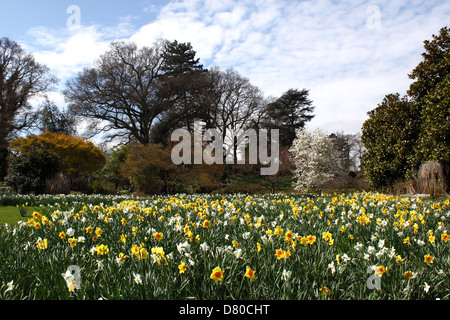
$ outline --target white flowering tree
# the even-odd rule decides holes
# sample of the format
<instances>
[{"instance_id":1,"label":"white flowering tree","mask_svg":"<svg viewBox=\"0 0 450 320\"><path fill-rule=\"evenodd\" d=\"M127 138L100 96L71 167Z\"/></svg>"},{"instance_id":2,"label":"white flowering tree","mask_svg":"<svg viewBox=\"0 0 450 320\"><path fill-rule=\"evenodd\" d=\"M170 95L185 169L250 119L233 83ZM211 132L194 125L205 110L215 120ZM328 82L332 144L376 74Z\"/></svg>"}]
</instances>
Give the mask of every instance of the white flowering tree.
<instances>
[{"instance_id":1,"label":"white flowering tree","mask_svg":"<svg viewBox=\"0 0 450 320\"><path fill-rule=\"evenodd\" d=\"M318 191L325 186L327 182L331 179L336 171L337 163L337 154L330 137L320 129L316 129L312 131L306 129L302 129L297 131L296 137L293 142L292 146L289 150L292 155L295 168L294 171L294 180L293 185L295 190L303 192L308 191Z\"/></svg>"}]
</instances>

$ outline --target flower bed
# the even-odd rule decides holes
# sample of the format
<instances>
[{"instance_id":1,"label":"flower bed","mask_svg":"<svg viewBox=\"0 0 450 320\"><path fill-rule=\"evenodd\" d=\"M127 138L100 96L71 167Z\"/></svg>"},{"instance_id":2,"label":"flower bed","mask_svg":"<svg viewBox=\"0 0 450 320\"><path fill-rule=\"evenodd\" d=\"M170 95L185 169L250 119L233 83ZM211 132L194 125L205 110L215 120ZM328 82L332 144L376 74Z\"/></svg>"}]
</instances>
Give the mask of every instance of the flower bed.
<instances>
[{"instance_id":1,"label":"flower bed","mask_svg":"<svg viewBox=\"0 0 450 320\"><path fill-rule=\"evenodd\" d=\"M119 198L100 201L94 196L42 196L41 209L28 213L27 220L16 226L0 225L0 299L229 299L235 300L250 299L278 300L289 299L450 299L450 258L448 228L450 221L450 200L427 202L415 198L395 197L374 193L355 193L347 195L310 197L299 195L179 195L171 197L134 198L130 200Z\"/></svg>"}]
</instances>

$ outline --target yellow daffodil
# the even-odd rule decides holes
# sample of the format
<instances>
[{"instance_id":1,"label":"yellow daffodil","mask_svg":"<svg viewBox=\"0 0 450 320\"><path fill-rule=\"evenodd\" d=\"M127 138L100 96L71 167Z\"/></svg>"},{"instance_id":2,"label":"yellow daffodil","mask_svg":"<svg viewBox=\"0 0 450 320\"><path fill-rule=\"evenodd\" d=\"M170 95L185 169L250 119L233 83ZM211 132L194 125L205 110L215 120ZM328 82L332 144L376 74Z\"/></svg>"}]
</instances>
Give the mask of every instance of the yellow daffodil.
<instances>
[{"instance_id":1,"label":"yellow daffodil","mask_svg":"<svg viewBox=\"0 0 450 320\"><path fill-rule=\"evenodd\" d=\"M107 245L102 244L96 247L96 251L97 255L105 255L109 253L109 249Z\"/></svg>"},{"instance_id":2,"label":"yellow daffodil","mask_svg":"<svg viewBox=\"0 0 450 320\"><path fill-rule=\"evenodd\" d=\"M153 234L153 236L158 242L162 240L163 236L163 233L157 232Z\"/></svg>"},{"instance_id":3,"label":"yellow daffodil","mask_svg":"<svg viewBox=\"0 0 450 320\"><path fill-rule=\"evenodd\" d=\"M146 248L141 248L139 251L139 255L140 259L145 259L143 260L147 259L149 253L147 252Z\"/></svg>"},{"instance_id":4,"label":"yellow daffodil","mask_svg":"<svg viewBox=\"0 0 450 320\"><path fill-rule=\"evenodd\" d=\"M319 289L319 290L321 294L322 295L326 295L331 294L331 290L327 287L325 286Z\"/></svg>"},{"instance_id":5,"label":"yellow daffodil","mask_svg":"<svg viewBox=\"0 0 450 320\"><path fill-rule=\"evenodd\" d=\"M284 259L284 251L281 249L277 249L275 254L278 260L282 259L283 257Z\"/></svg>"},{"instance_id":6,"label":"yellow daffodil","mask_svg":"<svg viewBox=\"0 0 450 320\"><path fill-rule=\"evenodd\" d=\"M308 244L312 244L311 245L315 243L316 239L316 237L311 235L309 235L308 237L307 235L307 240Z\"/></svg>"},{"instance_id":7,"label":"yellow daffodil","mask_svg":"<svg viewBox=\"0 0 450 320\"><path fill-rule=\"evenodd\" d=\"M247 265L246 270L245 277L249 278L252 282L254 280L255 276L255 271L253 270L248 266Z\"/></svg>"},{"instance_id":8,"label":"yellow daffodil","mask_svg":"<svg viewBox=\"0 0 450 320\"><path fill-rule=\"evenodd\" d=\"M288 242L292 242L293 240L294 235L292 233L289 229L285 234L285 241Z\"/></svg>"},{"instance_id":9,"label":"yellow daffodil","mask_svg":"<svg viewBox=\"0 0 450 320\"><path fill-rule=\"evenodd\" d=\"M95 233L99 238L101 236L103 232L101 228L97 227L95 231Z\"/></svg>"},{"instance_id":10,"label":"yellow daffodil","mask_svg":"<svg viewBox=\"0 0 450 320\"><path fill-rule=\"evenodd\" d=\"M130 250L132 253L134 255L138 257L139 257L139 253L140 247L136 245L133 245Z\"/></svg>"},{"instance_id":11,"label":"yellow daffodil","mask_svg":"<svg viewBox=\"0 0 450 320\"><path fill-rule=\"evenodd\" d=\"M116 261L119 265L123 264L128 256L125 255L121 252L117 258L116 257Z\"/></svg>"},{"instance_id":12,"label":"yellow daffodil","mask_svg":"<svg viewBox=\"0 0 450 320\"><path fill-rule=\"evenodd\" d=\"M28 219L27 223L28 227L29 225L30 227L35 225L36 221L33 219Z\"/></svg>"},{"instance_id":13,"label":"yellow daffodil","mask_svg":"<svg viewBox=\"0 0 450 320\"><path fill-rule=\"evenodd\" d=\"M308 239L307 237L299 236L297 239L300 243L301 244L305 246L308 244Z\"/></svg>"},{"instance_id":14,"label":"yellow daffodil","mask_svg":"<svg viewBox=\"0 0 450 320\"><path fill-rule=\"evenodd\" d=\"M405 277L403 278L410 279L412 276L412 272L410 271L405 271L403 275Z\"/></svg>"},{"instance_id":15,"label":"yellow daffodil","mask_svg":"<svg viewBox=\"0 0 450 320\"><path fill-rule=\"evenodd\" d=\"M162 262L165 262L165 264L168 264L164 251L162 247L155 247L151 249L151 257L154 263L157 263L158 265ZM142 259L146 259L146 257Z\"/></svg>"},{"instance_id":16,"label":"yellow daffodil","mask_svg":"<svg viewBox=\"0 0 450 320\"><path fill-rule=\"evenodd\" d=\"M284 234L284 230L279 226L277 226L274 232L274 235L278 236L282 236Z\"/></svg>"},{"instance_id":17,"label":"yellow daffodil","mask_svg":"<svg viewBox=\"0 0 450 320\"><path fill-rule=\"evenodd\" d=\"M70 245L72 248L76 246L78 242L78 239L74 237L70 238L69 237L68 241Z\"/></svg>"},{"instance_id":18,"label":"yellow daffodil","mask_svg":"<svg viewBox=\"0 0 450 320\"><path fill-rule=\"evenodd\" d=\"M203 222L203 223L202 227L205 228L209 228L211 225L210 221L206 220Z\"/></svg>"},{"instance_id":19,"label":"yellow daffodil","mask_svg":"<svg viewBox=\"0 0 450 320\"><path fill-rule=\"evenodd\" d=\"M291 254L290 250L288 250L284 252L284 258L286 259L290 257L291 255Z\"/></svg>"},{"instance_id":20,"label":"yellow daffodil","mask_svg":"<svg viewBox=\"0 0 450 320\"><path fill-rule=\"evenodd\" d=\"M284 259L282 258L286 259L290 257L291 255L291 254L290 250L285 251L281 249L277 249L275 255L277 258L277 260Z\"/></svg>"},{"instance_id":21,"label":"yellow daffodil","mask_svg":"<svg viewBox=\"0 0 450 320\"><path fill-rule=\"evenodd\" d=\"M332 238L332 234L329 232L323 232L322 234L322 238L326 241L328 241Z\"/></svg>"},{"instance_id":22,"label":"yellow daffodil","mask_svg":"<svg viewBox=\"0 0 450 320\"><path fill-rule=\"evenodd\" d=\"M186 271L186 266L184 261L182 262L178 265L179 273L182 274Z\"/></svg>"},{"instance_id":23,"label":"yellow daffodil","mask_svg":"<svg viewBox=\"0 0 450 320\"><path fill-rule=\"evenodd\" d=\"M49 221L47 217L46 216L42 216L41 219L43 225L49 224L48 223Z\"/></svg>"},{"instance_id":24,"label":"yellow daffodil","mask_svg":"<svg viewBox=\"0 0 450 320\"><path fill-rule=\"evenodd\" d=\"M375 274L376 274L380 277L384 276L383 275L383 274L388 273L388 269L386 267L382 266L376 266L374 270L375 270Z\"/></svg>"},{"instance_id":25,"label":"yellow daffodil","mask_svg":"<svg viewBox=\"0 0 450 320\"><path fill-rule=\"evenodd\" d=\"M224 273L220 267L219 266L217 267L212 270L211 276L210 274L210 279L214 280L216 283L219 282L223 281Z\"/></svg>"},{"instance_id":26,"label":"yellow daffodil","mask_svg":"<svg viewBox=\"0 0 450 320\"><path fill-rule=\"evenodd\" d=\"M39 241L38 240L37 247L40 251L41 250L47 249L48 245L48 243L47 239L44 239Z\"/></svg>"},{"instance_id":27,"label":"yellow daffodil","mask_svg":"<svg viewBox=\"0 0 450 320\"><path fill-rule=\"evenodd\" d=\"M434 260L434 257L428 254L424 256L424 262L428 265L432 264Z\"/></svg>"}]
</instances>

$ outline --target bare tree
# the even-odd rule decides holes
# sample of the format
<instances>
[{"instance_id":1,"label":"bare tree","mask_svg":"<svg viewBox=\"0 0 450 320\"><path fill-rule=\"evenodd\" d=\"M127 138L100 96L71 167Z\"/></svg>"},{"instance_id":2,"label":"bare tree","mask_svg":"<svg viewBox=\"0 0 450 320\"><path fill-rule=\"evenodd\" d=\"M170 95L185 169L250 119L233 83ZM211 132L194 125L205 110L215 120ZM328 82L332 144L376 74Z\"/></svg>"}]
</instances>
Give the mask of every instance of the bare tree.
<instances>
[{"instance_id":1,"label":"bare tree","mask_svg":"<svg viewBox=\"0 0 450 320\"><path fill-rule=\"evenodd\" d=\"M100 57L90 69L86 68L74 79L67 81L67 88L64 92L71 114L89 121L88 133L92 136L105 132L108 141L118 138L143 144L148 144L155 141L164 143L167 131L181 125L192 131L194 121L201 120L210 128L218 128L224 141L250 126L251 119L255 117L263 99L261 91L234 70L221 71L217 67L210 70L204 70L190 44L161 40L150 47L137 48L135 44L122 42L112 43L110 50ZM230 145L237 144L231 140Z\"/></svg>"},{"instance_id":2,"label":"bare tree","mask_svg":"<svg viewBox=\"0 0 450 320\"><path fill-rule=\"evenodd\" d=\"M56 104L55 104L47 98L44 101L37 112L37 116L38 118L35 124L39 131L43 133L48 131L56 133L61 133L69 135L76 135L75 124L75 120L72 118L70 116L66 110L60 110Z\"/></svg>"},{"instance_id":3,"label":"bare tree","mask_svg":"<svg viewBox=\"0 0 450 320\"><path fill-rule=\"evenodd\" d=\"M31 54L26 54L19 44L7 38L0 38L0 179L3 179L6 174L7 167L6 158L8 150L8 142L12 135L19 130L30 127L36 118L32 117L36 114L30 112L31 108L29 101L31 97L41 94L51 89L51 86L57 82L56 78L51 75L47 67L36 62Z\"/></svg>"},{"instance_id":4,"label":"bare tree","mask_svg":"<svg viewBox=\"0 0 450 320\"><path fill-rule=\"evenodd\" d=\"M151 130L155 120L163 111L165 107L158 94L161 85L160 76L165 73L161 70L163 63L162 51L167 41L160 40L151 47L138 48L135 43L118 42L112 43L109 50L96 61L93 68L86 68L74 79L67 81L67 88L64 92L71 114L89 121L88 133L92 136L102 133L106 133L106 141L118 139L146 144L150 143Z\"/></svg>"},{"instance_id":5,"label":"bare tree","mask_svg":"<svg viewBox=\"0 0 450 320\"><path fill-rule=\"evenodd\" d=\"M233 154L236 161L237 153L237 146L242 142L237 140L240 134L247 129L254 126L254 122L258 120L258 116L263 104L263 95L260 89L250 83L249 79L242 76L236 71L231 69L223 71L218 68L214 68L208 72L212 85L212 91L206 99L209 103L205 103L210 109L205 113L209 115L206 121L207 127L217 128L221 133L225 145L228 145L228 154Z\"/></svg>"},{"instance_id":6,"label":"bare tree","mask_svg":"<svg viewBox=\"0 0 450 320\"><path fill-rule=\"evenodd\" d=\"M360 134L346 134L342 132L337 132L330 135L332 143L336 150L337 154L337 162L339 171L346 173L348 173L351 171L358 171L359 164L359 160L362 152L361 147L360 138Z\"/></svg>"}]
</instances>

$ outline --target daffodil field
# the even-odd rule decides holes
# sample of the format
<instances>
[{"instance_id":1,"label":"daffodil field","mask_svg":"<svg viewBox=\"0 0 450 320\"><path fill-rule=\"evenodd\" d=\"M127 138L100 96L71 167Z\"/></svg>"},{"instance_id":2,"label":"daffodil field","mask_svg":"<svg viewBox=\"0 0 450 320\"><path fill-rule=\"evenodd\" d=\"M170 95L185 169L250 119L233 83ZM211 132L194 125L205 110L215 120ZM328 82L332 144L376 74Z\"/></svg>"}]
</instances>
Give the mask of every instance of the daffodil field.
<instances>
[{"instance_id":1,"label":"daffodil field","mask_svg":"<svg viewBox=\"0 0 450 320\"><path fill-rule=\"evenodd\" d=\"M232 300L334 299L450 299L450 243L449 239L450 199L424 201L417 198L388 196L376 193L355 193L345 195L313 196L288 194L262 195L179 195L171 197L128 198L99 198L95 196L46 196L33 198L33 208L18 225L0 225L0 299L130 299L197 300L228 299Z\"/></svg>"}]
</instances>

